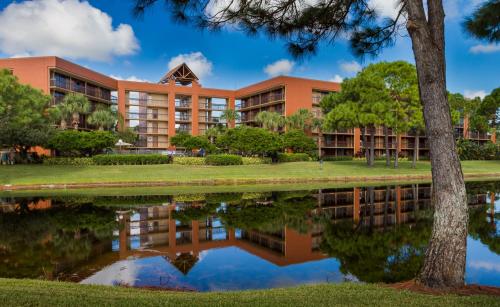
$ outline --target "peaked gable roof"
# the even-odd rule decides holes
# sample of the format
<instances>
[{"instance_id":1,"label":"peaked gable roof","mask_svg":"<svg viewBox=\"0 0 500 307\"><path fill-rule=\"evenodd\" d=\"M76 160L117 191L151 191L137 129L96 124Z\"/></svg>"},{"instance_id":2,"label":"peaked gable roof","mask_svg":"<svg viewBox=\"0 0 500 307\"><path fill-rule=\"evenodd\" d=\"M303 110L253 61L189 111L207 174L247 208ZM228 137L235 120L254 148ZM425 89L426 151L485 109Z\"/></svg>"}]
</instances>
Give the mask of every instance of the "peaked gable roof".
<instances>
[{"instance_id":1,"label":"peaked gable roof","mask_svg":"<svg viewBox=\"0 0 500 307\"><path fill-rule=\"evenodd\" d=\"M198 78L188 66L184 63L182 63L172 69L160 79L159 83L163 84L167 83L171 80L176 81L174 82L179 82L182 84L188 84L194 81L198 81L199 79Z\"/></svg>"}]
</instances>

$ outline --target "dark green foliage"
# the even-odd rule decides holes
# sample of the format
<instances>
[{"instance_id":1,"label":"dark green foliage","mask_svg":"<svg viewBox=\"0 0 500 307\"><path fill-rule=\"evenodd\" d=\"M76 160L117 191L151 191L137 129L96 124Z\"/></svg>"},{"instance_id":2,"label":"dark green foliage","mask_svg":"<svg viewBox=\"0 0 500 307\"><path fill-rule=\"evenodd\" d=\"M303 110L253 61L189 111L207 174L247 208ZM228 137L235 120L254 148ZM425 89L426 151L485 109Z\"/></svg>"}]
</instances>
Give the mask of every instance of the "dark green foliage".
<instances>
[{"instance_id":1,"label":"dark green foliage","mask_svg":"<svg viewBox=\"0 0 500 307\"><path fill-rule=\"evenodd\" d=\"M225 165L241 165L243 164L242 157L238 155L224 154L219 154L215 155L208 155L205 159L205 163L208 165L224 166Z\"/></svg>"},{"instance_id":2,"label":"dark green foliage","mask_svg":"<svg viewBox=\"0 0 500 307\"><path fill-rule=\"evenodd\" d=\"M273 155L282 149L282 142L278 134L264 129L244 126L241 126L233 129L227 129L222 135L217 138L216 143L221 150L225 152L240 154L244 156L264 155Z\"/></svg>"},{"instance_id":3,"label":"dark green foliage","mask_svg":"<svg viewBox=\"0 0 500 307\"><path fill-rule=\"evenodd\" d=\"M158 154L140 154L118 155L107 155L97 155L92 157L93 161L95 165L140 165L163 164L168 164L172 162L171 156L162 155Z\"/></svg>"},{"instance_id":4,"label":"dark green foliage","mask_svg":"<svg viewBox=\"0 0 500 307\"><path fill-rule=\"evenodd\" d=\"M500 0L489 0L480 6L471 16L467 17L464 23L465 29L473 36L480 39L484 39L492 42L496 42L500 41Z\"/></svg>"},{"instance_id":5,"label":"dark green foliage","mask_svg":"<svg viewBox=\"0 0 500 307\"><path fill-rule=\"evenodd\" d=\"M102 152L104 149L113 147L116 141L116 137L112 132L106 131L91 131L65 130L63 131L57 131L52 138L48 140L46 147L57 151L58 155L65 156L91 156Z\"/></svg>"},{"instance_id":6,"label":"dark green foliage","mask_svg":"<svg viewBox=\"0 0 500 307\"><path fill-rule=\"evenodd\" d=\"M213 147L206 136L193 136L184 132L182 132L177 134L170 138L170 142L173 146L184 148L189 151L191 151L194 149L199 149L203 148L206 149L210 149Z\"/></svg>"},{"instance_id":7,"label":"dark green foliage","mask_svg":"<svg viewBox=\"0 0 500 307\"><path fill-rule=\"evenodd\" d=\"M51 137L53 130L46 112L49 107L50 96L44 94L39 90L35 89L30 86L20 84L15 76L6 70L0 70L0 146L12 147L18 149L24 157L30 147L42 145Z\"/></svg>"},{"instance_id":8,"label":"dark green foliage","mask_svg":"<svg viewBox=\"0 0 500 307\"><path fill-rule=\"evenodd\" d=\"M115 132L116 134L117 139L121 139L122 141L127 143L134 144L138 141L138 135L135 131L130 128L129 128L122 131L119 131Z\"/></svg>"},{"instance_id":9,"label":"dark green foliage","mask_svg":"<svg viewBox=\"0 0 500 307\"><path fill-rule=\"evenodd\" d=\"M309 155L308 155L304 153L279 153L278 156L278 161L281 162L294 162L309 161L310 159Z\"/></svg>"},{"instance_id":10,"label":"dark green foliage","mask_svg":"<svg viewBox=\"0 0 500 307\"><path fill-rule=\"evenodd\" d=\"M489 142L488 142L483 145L481 145L473 141L466 139L459 139L457 142L457 150L461 161L462 160L500 160L500 149L499 145Z\"/></svg>"},{"instance_id":11,"label":"dark green foliage","mask_svg":"<svg viewBox=\"0 0 500 307\"><path fill-rule=\"evenodd\" d=\"M283 148L291 150L296 153L309 153L313 151L317 148L315 141L310 137L302 130L292 130L287 132L282 135L283 143Z\"/></svg>"}]
</instances>

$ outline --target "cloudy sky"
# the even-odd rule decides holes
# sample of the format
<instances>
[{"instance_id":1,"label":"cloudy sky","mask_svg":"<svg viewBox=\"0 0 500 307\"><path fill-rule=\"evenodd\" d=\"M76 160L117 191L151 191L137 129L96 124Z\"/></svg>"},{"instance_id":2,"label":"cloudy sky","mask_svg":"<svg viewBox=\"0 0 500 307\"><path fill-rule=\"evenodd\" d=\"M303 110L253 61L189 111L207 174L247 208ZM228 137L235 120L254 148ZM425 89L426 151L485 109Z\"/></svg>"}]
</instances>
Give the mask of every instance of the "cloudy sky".
<instances>
[{"instance_id":1,"label":"cloudy sky","mask_svg":"<svg viewBox=\"0 0 500 307\"><path fill-rule=\"evenodd\" d=\"M199 30L187 25L174 24L161 4L157 5L142 18L134 18L131 12L132 0L46 0L10 1L0 0L0 57L16 57L32 55L57 55L116 78L156 82L169 68L186 61L202 80L202 86L234 89L277 75L288 75L327 80L340 81L344 78L353 76L367 64L381 60L405 60L414 62L409 39L403 32L395 46L387 49L377 58L357 59L350 53L347 42L341 40L332 45L323 45L317 55L299 61L293 60L287 52L283 41L269 39L263 36L249 37L232 29L214 33ZM469 14L482 0L445 0L446 22L446 41L448 90L462 93L468 96L484 95L500 85L500 46L477 41L464 34L460 25L465 15ZM384 17L394 15L393 0L369 0Z\"/></svg>"}]
</instances>

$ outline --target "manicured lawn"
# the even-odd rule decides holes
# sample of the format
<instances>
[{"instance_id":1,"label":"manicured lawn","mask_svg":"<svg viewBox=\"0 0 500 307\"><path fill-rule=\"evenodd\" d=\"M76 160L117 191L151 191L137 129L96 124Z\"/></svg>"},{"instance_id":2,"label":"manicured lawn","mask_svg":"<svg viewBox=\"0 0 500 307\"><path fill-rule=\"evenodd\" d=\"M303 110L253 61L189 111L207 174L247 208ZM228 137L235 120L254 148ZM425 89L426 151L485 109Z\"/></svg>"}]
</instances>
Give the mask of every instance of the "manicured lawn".
<instances>
[{"instance_id":1,"label":"manicured lawn","mask_svg":"<svg viewBox=\"0 0 500 307\"><path fill-rule=\"evenodd\" d=\"M40 306L156 306L162 305L177 306L322 306L330 305L341 306L499 306L498 297L488 296L467 296L445 295L436 296L396 290L374 285L366 285L345 283L339 284L305 286L293 288L258 291L227 292L219 293L199 293L155 291L142 290L127 288L83 285L67 283L23 280L0 279L0 298L3 306L17 306L21 305Z\"/></svg>"},{"instance_id":2,"label":"manicured lawn","mask_svg":"<svg viewBox=\"0 0 500 307\"><path fill-rule=\"evenodd\" d=\"M377 161L376 166L372 168L367 167L363 161L340 161L338 162L325 162L322 170L317 162L307 162L285 163L273 165L223 166L193 166L171 165L111 166L85 166L81 167L67 166L30 165L0 166L0 184L43 184L76 183L133 182L139 182L158 181L184 183L195 180L248 180L265 179L288 180L300 180L341 177L348 176L357 176L364 180L371 176L412 175L430 175L430 162L419 162L416 168L412 169L409 162L402 162L399 169L385 168L385 161ZM500 161L463 161L463 169L465 174L475 174L500 173Z\"/></svg>"}]
</instances>

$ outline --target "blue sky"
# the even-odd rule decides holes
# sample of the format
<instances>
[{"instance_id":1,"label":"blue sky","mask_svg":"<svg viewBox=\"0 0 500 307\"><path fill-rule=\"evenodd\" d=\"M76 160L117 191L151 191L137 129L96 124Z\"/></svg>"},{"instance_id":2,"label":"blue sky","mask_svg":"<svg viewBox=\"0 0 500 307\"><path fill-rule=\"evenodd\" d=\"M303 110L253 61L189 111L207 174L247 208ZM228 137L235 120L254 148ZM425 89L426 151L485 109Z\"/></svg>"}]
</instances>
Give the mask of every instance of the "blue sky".
<instances>
[{"instance_id":1,"label":"blue sky","mask_svg":"<svg viewBox=\"0 0 500 307\"><path fill-rule=\"evenodd\" d=\"M0 57L36 55L58 55L105 74L125 79L136 79L156 82L172 65L187 60L201 77L203 86L234 89L280 74L328 80L352 77L359 68L372 62L400 60L414 61L409 37L400 37L394 47L386 49L378 58L358 59L351 54L346 41L339 41L334 45L323 45L317 55L298 61L292 59L286 51L283 40L270 40L264 36L248 37L244 34L230 29L215 33L201 31L190 26L173 23L162 5L158 5L141 19L134 18L131 12L132 0L91 0L87 2L79 0L42 0L10 2L0 0ZM470 95L487 93L500 85L500 46L492 45L469 38L463 32L459 22L481 1L450 0L444 2L447 15L446 32L447 76L449 90ZM391 0L371 0L380 10L381 14L391 15Z\"/></svg>"}]
</instances>

